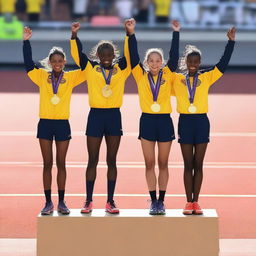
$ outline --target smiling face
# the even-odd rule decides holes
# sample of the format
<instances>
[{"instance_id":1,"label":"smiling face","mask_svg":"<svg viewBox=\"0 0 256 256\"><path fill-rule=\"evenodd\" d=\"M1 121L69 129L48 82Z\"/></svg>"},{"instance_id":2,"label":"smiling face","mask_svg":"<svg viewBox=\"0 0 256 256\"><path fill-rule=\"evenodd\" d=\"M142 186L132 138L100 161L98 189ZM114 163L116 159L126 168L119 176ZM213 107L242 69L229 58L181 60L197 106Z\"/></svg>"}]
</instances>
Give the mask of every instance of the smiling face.
<instances>
[{"instance_id":1,"label":"smiling face","mask_svg":"<svg viewBox=\"0 0 256 256\"><path fill-rule=\"evenodd\" d=\"M49 63L51 66L54 72L59 73L63 70L66 63L66 60L65 60L63 55L58 53L54 53L56 54L52 54L49 59Z\"/></svg>"},{"instance_id":2,"label":"smiling face","mask_svg":"<svg viewBox=\"0 0 256 256\"><path fill-rule=\"evenodd\" d=\"M163 63L163 61L162 57L159 53L155 52L153 52L149 54L147 59L147 63L150 73L155 76L156 75L157 75L162 67Z\"/></svg>"},{"instance_id":3,"label":"smiling face","mask_svg":"<svg viewBox=\"0 0 256 256\"><path fill-rule=\"evenodd\" d=\"M109 48L103 48L99 50L97 54L98 54L98 57L100 61L100 64L107 68L112 66L113 61L115 57L114 52L114 50L115 49L107 47Z\"/></svg>"},{"instance_id":4,"label":"smiling face","mask_svg":"<svg viewBox=\"0 0 256 256\"><path fill-rule=\"evenodd\" d=\"M198 71L201 63L201 57L199 53L195 52L190 54L187 56L186 62L188 71L190 76L194 76Z\"/></svg>"}]
</instances>

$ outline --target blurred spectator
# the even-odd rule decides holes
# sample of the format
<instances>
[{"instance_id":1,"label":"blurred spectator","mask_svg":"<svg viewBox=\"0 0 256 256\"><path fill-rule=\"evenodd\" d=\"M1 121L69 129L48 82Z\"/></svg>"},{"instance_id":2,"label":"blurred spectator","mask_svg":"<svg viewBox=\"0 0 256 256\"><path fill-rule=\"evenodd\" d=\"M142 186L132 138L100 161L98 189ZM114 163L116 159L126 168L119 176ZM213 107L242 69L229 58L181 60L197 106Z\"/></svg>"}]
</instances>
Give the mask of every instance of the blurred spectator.
<instances>
[{"instance_id":1,"label":"blurred spectator","mask_svg":"<svg viewBox=\"0 0 256 256\"><path fill-rule=\"evenodd\" d=\"M15 14L15 6L16 0L0 0L0 9L2 14L9 13L13 14L14 12Z\"/></svg>"},{"instance_id":2,"label":"blurred spectator","mask_svg":"<svg viewBox=\"0 0 256 256\"><path fill-rule=\"evenodd\" d=\"M78 19L82 21L86 21L87 5L88 7L88 0L73 0L73 18Z\"/></svg>"},{"instance_id":3,"label":"blurred spectator","mask_svg":"<svg viewBox=\"0 0 256 256\"><path fill-rule=\"evenodd\" d=\"M155 12L156 22L159 23L165 23L169 21L169 16L171 4L171 0L154 0Z\"/></svg>"},{"instance_id":4,"label":"blurred spectator","mask_svg":"<svg viewBox=\"0 0 256 256\"><path fill-rule=\"evenodd\" d=\"M243 1L239 0L219 0L220 4L219 3L219 8L220 22L223 24L241 24L243 21Z\"/></svg>"},{"instance_id":5,"label":"blurred spectator","mask_svg":"<svg viewBox=\"0 0 256 256\"><path fill-rule=\"evenodd\" d=\"M256 23L256 0L246 0L246 5L244 11L244 22L247 24L251 25L255 25Z\"/></svg>"},{"instance_id":6,"label":"blurred spectator","mask_svg":"<svg viewBox=\"0 0 256 256\"><path fill-rule=\"evenodd\" d=\"M19 20L25 20L26 18L26 4L25 0L17 0L16 3L15 7L16 11L16 14Z\"/></svg>"},{"instance_id":7,"label":"blurred spectator","mask_svg":"<svg viewBox=\"0 0 256 256\"><path fill-rule=\"evenodd\" d=\"M39 20L42 7L43 3L44 5L44 0L26 0L27 12L28 17L28 21L33 22L38 22Z\"/></svg>"},{"instance_id":8,"label":"blurred spectator","mask_svg":"<svg viewBox=\"0 0 256 256\"><path fill-rule=\"evenodd\" d=\"M116 11L115 10L115 6L114 4L115 0L98 0L99 12L100 15L115 15Z\"/></svg>"},{"instance_id":9,"label":"blurred spectator","mask_svg":"<svg viewBox=\"0 0 256 256\"><path fill-rule=\"evenodd\" d=\"M200 6L201 20L200 18L201 24L202 25L217 25L220 23L219 6L219 0L211 0L209 1L201 1Z\"/></svg>"},{"instance_id":10,"label":"blurred spectator","mask_svg":"<svg viewBox=\"0 0 256 256\"><path fill-rule=\"evenodd\" d=\"M149 21L149 10L151 2L151 0L138 0L136 1L137 9L137 15L136 13L135 18L137 22L146 23Z\"/></svg>"},{"instance_id":11,"label":"blurred spectator","mask_svg":"<svg viewBox=\"0 0 256 256\"><path fill-rule=\"evenodd\" d=\"M23 24L19 21L18 21L17 17L13 15L10 13L5 13L4 15L0 17L0 39L13 40L18 40L22 39L23 31ZM8 11L10 11L9 8ZM5 9L4 10L5 12Z\"/></svg>"},{"instance_id":12,"label":"blurred spectator","mask_svg":"<svg viewBox=\"0 0 256 256\"><path fill-rule=\"evenodd\" d=\"M116 0L115 6L117 11L118 16L123 20L128 19L126 18L131 18L132 16L133 1L131 0Z\"/></svg>"},{"instance_id":13,"label":"blurred spectator","mask_svg":"<svg viewBox=\"0 0 256 256\"><path fill-rule=\"evenodd\" d=\"M91 0L88 5L87 10L87 15L89 20L91 20L92 17L96 15L99 15L99 4L98 0Z\"/></svg>"}]
</instances>

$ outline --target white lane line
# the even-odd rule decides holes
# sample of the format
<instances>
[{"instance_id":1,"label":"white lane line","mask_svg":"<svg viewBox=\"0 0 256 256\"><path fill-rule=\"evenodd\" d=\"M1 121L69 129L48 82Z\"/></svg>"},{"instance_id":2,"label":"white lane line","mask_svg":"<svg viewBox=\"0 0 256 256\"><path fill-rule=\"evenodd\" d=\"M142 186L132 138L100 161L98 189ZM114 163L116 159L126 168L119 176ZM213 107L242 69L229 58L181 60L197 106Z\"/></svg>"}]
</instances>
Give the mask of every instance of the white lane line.
<instances>
[{"instance_id":1,"label":"white lane line","mask_svg":"<svg viewBox=\"0 0 256 256\"><path fill-rule=\"evenodd\" d=\"M210 165L204 164L204 168L221 169L255 169L256 171L256 165ZM145 165L134 165L128 164L130 165L125 165L117 164L117 168L137 169L144 169L145 167ZM11 165L13 166L17 166L17 165L25 167L43 167L43 165L41 164L21 164L23 165L18 164L16 165ZM86 168L86 164L78 165L66 164L66 167L69 168L78 168L76 169L82 168ZM179 165L169 164L168 167L171 168L175 168L182 169L184 168L183 164ZM98 164L97 168L106 168L109 167L105 164ZM0 164L0 165L4 165L2 164Z\"/></svg>"},{"instance_id":2,"label":"white lane line","mask_svg":"<svg viewBox=\"0 0 256 256\"><path fill-rule=\"evenodd\" d=\"M223 161L215 162L207 162L207 161L203 163L207 165L256 165L256 162L221 162ZM44 163L42 162L35 162L29 161L31 162L21 161L0 161L0 165L41 165ZM117 161L117 164L122 165L144 165L144 162L142 161ZM72 161L67 161L66 164L73 165L86 165L87 163L88 162ZM184 163L182 162L176 162L170 161L171 165L181 165ZM107 162L101 161L100 160L98 164L104 165Z\"/></svg>"},{"instance_id":3,"label":"white lane line","mask_svg":"<svg viewBox=\"0 0 256 256\"><path fill-rule=\"evenodd\" d=\"M209 135L212 137L256 137L256 133L254 132L214 132ZM36 132L34 131L0 131L0 136L36 136ZM85 137L85 131L73 131L72 134L73 137L78 137L82 136ZM125 135L123 136L136 137L138 136L138 132L127 132L123 134Z\"/></svg>"},{"instance_id":4,"label":"white lane line","mask_svg":"<svg viewBox=\"0 0 256 256\"><path fill-rule=\"evenodd\" d=\"M219 194L203 194L199 196L202 197L209 197L228 198L256 198L256 195L245 195ZM42 197L45 195L43 194L0 194L0 197ZM149 195L147 194L115 194L115 196L120 197L149 197ZM164 196L169 197L185 197L185 194L167 194ZM72 197L84 197L85 195L86 194L82 194L78 193L80 194L65 194L65 196ZM94 194L94 196L99 197L104 197L108 195L106 194ZM52 196L58 196L58 194L52 194Z\"/></svg>"}]
</instances>

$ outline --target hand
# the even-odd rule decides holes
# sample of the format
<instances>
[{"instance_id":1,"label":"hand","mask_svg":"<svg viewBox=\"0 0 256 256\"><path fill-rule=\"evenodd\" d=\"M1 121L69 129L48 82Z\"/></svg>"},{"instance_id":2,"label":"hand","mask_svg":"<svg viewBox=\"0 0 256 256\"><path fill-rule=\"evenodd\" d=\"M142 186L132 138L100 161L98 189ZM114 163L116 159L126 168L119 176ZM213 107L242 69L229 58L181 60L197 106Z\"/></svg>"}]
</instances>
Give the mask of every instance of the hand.
<instances>
[{"instance_id":1,"label":"hand","mask_svg":"<svg viewBox=\"0 0 256 256\"><path fill-rule=\"evenodd\" d=\"M134 33L136 22L132 17L131 19L129 19L125 20L125 29L128 35L130 35L134 34Z\"/></svg>"},{"instance_id":2,"label":"hand","mask_svg":"<svg viewBox=\"0 0 256 256\"><path fill-rule=\"evenodd\" d=\"M179 32L181 27L179 22L177 20L173 20L172 22L171 20L171 25L173 30L176 31L178 31Z\"/></svg>"},{"instance_id":3,"label":"hand","mask_svg":"<svg viewBox=\"0 0 256 256\"><path fill-rule=\"evenodd\" d=\"M32 36L32 30L28 27L24 27L23 32L23 40L29 40Z\"/></svg>"},{"instance_id":4,"label":"hand","mask_svg":"<svg viewBox=\"0 0 256 256\"><path fill-rule=\"evenodd\" d=\"M229 29L227 33L227 36L229 40L234 41L235 39L236 29L237 28L233 27Z\"/></svg>"},{"instance_id":5,"label":"hand","mask_svg":"<svg viewBox=\"0 0 256 256\"><path fill-rule=\"evenodd\" d=\"M78 22L74 22L73 24L72 22L71 29L72 33L77 33L80 28L80 23Z\"/></svg>"}]
</instances>

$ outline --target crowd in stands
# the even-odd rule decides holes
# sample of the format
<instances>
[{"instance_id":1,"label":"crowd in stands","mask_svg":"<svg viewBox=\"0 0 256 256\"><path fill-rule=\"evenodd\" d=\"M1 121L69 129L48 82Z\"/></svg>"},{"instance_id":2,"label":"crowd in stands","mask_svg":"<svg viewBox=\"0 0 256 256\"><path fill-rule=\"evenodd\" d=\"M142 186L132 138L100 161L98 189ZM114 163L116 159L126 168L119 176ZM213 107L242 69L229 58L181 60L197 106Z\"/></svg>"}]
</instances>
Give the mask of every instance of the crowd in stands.
<instances>
[{"instance_id":1,"label":"crowd in stands","mask_svg":"<svg viewBox=\"0 0 256 256\"><path fill-rule=\"evenodd\" d=\"M230 24L241 25L249 25L256 24L256 0L0 0L0 10L1 16L7 16L14 15L18 17L18 20L27 22L50 21L66 21L77 20L90 23L94 25L120 25L124 19L134 17L138 22L151 24L166 23L171 19L177 19L184 24L215 25Z\"/></svg>"}]
</instances>

